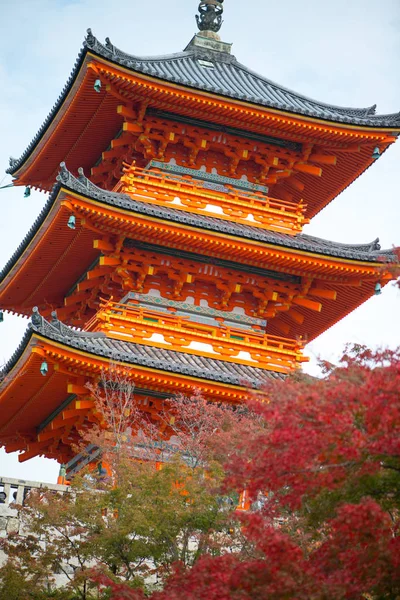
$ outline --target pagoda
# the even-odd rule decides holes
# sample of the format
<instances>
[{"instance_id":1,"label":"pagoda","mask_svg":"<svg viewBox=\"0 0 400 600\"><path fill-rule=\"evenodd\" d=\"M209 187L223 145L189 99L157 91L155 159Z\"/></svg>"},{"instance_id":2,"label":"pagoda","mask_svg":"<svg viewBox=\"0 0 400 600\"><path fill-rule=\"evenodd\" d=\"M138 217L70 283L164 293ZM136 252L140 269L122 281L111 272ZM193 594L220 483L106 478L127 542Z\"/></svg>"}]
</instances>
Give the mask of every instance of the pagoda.
<instances>
[{"instance_id":1,"label":"pagoda","mask_svg":"<svg viewBox=\"0 0 400 600\"><path fill-rule=\"evenodd\" d=\"M9 452L20 450L20 462L41 454L67 464L71 475L77 465L73 450L82 433L98 419L88 388L112 362L136 384L136 403L156 422L165 400L178 392L189 393L196 387L209 401L243 403L250 390L296 370L305 360L302 347L375 294L391 279L392 250L381 250L377 240L361 245L341 244L303 234L303 226L386 152L400 133L400 114L378 115L375 108L342 108L314 101L268 80L241 64L218 34L222 21L223 0L202 0L199 5L198 32L182 52L165 56L139 57L121 51L107 38L104 45L89 31L63 92L30 145L18 160L11 158L9 171L17 185L49 192L45 207L0 275L0 310L32 318L26 334L3 371L0 387L0 443Z\"/></svg>"}]
</instances>

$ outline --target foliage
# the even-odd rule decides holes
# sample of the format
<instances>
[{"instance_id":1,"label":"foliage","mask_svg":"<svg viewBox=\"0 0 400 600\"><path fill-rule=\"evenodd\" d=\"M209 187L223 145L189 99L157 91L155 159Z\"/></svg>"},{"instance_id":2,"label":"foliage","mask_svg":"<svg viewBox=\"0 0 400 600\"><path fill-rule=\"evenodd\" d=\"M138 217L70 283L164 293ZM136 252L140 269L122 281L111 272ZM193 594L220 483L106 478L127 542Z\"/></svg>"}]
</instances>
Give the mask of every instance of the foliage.
<instances>
[{"instance_id":1,"label":"foliage","mask_svg":"<svg viewBox=\"0 0 400 600\"><path fill-rule=\"evenodd\" d=\"M178 562L189 569L202 554L218 555L222 549L238 550L242 539L241 530L231 526L234 504L221 498L219 492L224 474L220 458L223 444L215 443L216 431L224 431L226 441L247 417L241 413L207 402L197 394L189 398L179 396L166 402L164 407L157 415L157 423L137 409L132 388L115 372L105 395L103 384L98 392L96 407L100 425L92 431L85 443L96 441L111 468L112 475L106 478L95 470L90 470L75 478L68 493L62 495L47 492L31 493L27 505L20 508L20 518L29 536L16 535L3 542L3 547L24 581L32 580L30 573L38 572L43 580L48 577L48 588L54 590L53 572L64 574L67 584L63 587L75 597L84 600L106 594L92 578L93 568L107 575L115 582L125 582L129 589L159 586L172 571L172 564ZM113 398L115 402L115 415L112 410ZM101 425L106 420L107 428Z\"/></svg>"},{"instance_id":2,"label":"foliage","mask_svg":"<svg viewBox=\"0 0 400 600\"><path fill-rule=\"evenodd\" d=\"M327 497L353 501L358 500L368 492L387 508L398 505L399 495L392 493L399 488L400 459L400 438L397 431L400 415L400 352L373 353L361 347L356 347L342 358L341 366L331 370L328 377L320 380L290 378L282 385L273 383L268 389L269 403L259 403L253 407L268 424L266 430L252 440L242 439L248 451L248 460L239 457L234 462L231 479L238 484L249 481L250 490L267 489L275 495L268 506L272 511L274 506L286 507L291 510L319 505L311 502L322 494Z\"/></svg>"},{"instance_id":3,"label":"foliage","mask_svg":"<svg viewBox=\"0 0 400 600\"><path fill-rule=\"evenodd\" d=\"M356 346L345 354L339 367L326 365L326 378L317 380L297 375L268 386L263 395L243 409L226 409L195 395L190 398L179 397L164 403L157 422L150 416L140 419L138 413L120 428L119 448L105 435L103 452L110 456L114 476L99 483L93 475L76 483L75 496L33 498L25 511L34 511L33 530L49 539L48 549L40 560L40 550L10 543L9 556L19 574L27 556L34 557L39 582L60 557L72 558L71 538L83 561L70 586L76 598L107 597L113 600L168 600L291 600L400 600L400 439L398 428L400 413L400 351L371 352ZM252 511L241 513L220 497L246 488L254 502ZM62 532L59 540L50 535L56 526ZM81 594L84 580L87 585L86 597ZM155 466L161 459L165 464L161 470Z\"/></svg>"},{"instance_id":4,"label":"foliage","mask_svg":"<svg viewBox=\"0 0 400 600\"><path fill-rule=\"evenodd\" d=\"M327 364L327 377L321 381L295 375L282 383L274 383L266 389L269 401L252 402L251 407L262 420L262 425L248 434L245 429L228 456L226 486L238 489L246 487L255 500L261 490L266 493L261 511L237 515L248 545L238 551L203 556L190 568L178 564L162 590L151 595L152 600L232 599L243 600L269 599L350 600L394 600L400 598L400 539L399 535L400 441L398 430L400 407L400 352L370 352L361 347L355 347L345 355L338 369ZM112 599L122 598L122 590L114 590L111 582L102 578L102 584L110 587ZM128 598L138 600L144 597L136 589Z\"/></svg>"}]
</instances>

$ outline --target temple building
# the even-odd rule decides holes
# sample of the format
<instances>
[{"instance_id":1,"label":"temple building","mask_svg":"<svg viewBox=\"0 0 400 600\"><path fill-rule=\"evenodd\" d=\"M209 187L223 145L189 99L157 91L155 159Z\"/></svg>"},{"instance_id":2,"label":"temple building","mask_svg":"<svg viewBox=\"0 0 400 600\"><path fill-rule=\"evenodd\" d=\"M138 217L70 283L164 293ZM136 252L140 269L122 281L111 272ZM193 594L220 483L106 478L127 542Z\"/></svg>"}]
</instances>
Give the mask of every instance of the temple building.
<instances>
[{"instance_id":1,"label":"temple building","mask_svg":"<svg viewBox=\"0 0 400 600\"><path fill-rule=\"evenodd\" d=\"M75 443L97 418L88 388L112 362L136 383L136 403L155 420L165 400L178 392L190 393L196 387L207 399L238 404L269 380L283 377L301 366L304 346L387 285L395 258L392 250L381 250L377 240L361 245L343 244L303 234L302 229L311 219L366 170L395 142L400 132L400 114L378 115L374 107L344 108L317 102L276 84L241 64L218 34L222 22L223 0L202 0L197 18L198 32L181 53L143 58L120 51L108 38L103 45L89 30L68 82L42 127L19 159L9 159L14 185L48 191L48 200L19 247L0 273L0 310L32 318L26 334L3 371L0 386L0 443L9 453L20 449L20 462L41 454L67 464L73 473Z\"/></svg>"}]
</instances>

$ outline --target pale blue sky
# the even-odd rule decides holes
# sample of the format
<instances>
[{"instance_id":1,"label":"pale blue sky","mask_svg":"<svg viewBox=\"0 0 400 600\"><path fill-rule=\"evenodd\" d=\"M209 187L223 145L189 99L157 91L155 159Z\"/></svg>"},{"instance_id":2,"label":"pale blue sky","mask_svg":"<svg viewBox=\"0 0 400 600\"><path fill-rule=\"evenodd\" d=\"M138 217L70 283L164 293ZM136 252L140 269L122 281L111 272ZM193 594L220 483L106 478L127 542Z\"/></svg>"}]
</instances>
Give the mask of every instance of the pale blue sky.
<instances>
[{"instance_id":1,"label":"pale blue sky","mask_svg":"<svg viewBox=\"0 0 400 600\"><path fill-rule=\"evenodd\" d=\"M336 0L332 2L287 0L282 2L226 0L221 39L233 43L233 52L240 61L265 76L299 92L328 103L359 107L377 104L379 113L400 111L400 2L396 0ZM55 102L70 73L88 26L101 41L107 36L124 51L139 55L165 54L182 50L195 32L196 0L136 2L132 0L120 0L116 3L104 0L0 0L0 182L10 154L18 157L30 142ZM366 173L319 215L306 229L307 233L342 242L363 243L380 236L383 248L400 242L399 219L399 183L400 141ZM332 361L346 342L366 343L371 346L399 344L399 292L387 286L381 296L374 298L308 346L308 352L313 358L318 354ZM0 190L0 268L4 265L25 235L45 202L45 194L35 193L28 199L23 199L23 189ZM38 459L19 465L16 456L0 453L0 475L54 482L58 467L49 461ZM26 320L8 316L0 326L0 361L4 362L17 347L27 324Z\"/></svg>"}]
</instances>

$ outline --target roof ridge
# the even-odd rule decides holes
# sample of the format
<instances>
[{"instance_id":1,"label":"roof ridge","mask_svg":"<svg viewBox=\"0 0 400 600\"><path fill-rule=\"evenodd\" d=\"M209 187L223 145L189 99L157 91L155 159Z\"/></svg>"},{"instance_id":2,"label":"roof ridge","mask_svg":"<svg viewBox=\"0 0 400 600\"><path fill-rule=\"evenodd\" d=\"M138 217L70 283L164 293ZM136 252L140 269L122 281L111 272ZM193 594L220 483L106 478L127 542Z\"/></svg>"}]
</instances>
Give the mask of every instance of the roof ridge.
<instances>
[{"instance_id":1,"label":"roof ridge","mask_svg":"<svg viewBox=\"0 0 400 600\"><path fill-rule=\"evenodd\" d=\"M18 159L11 157L7 173L14 175L32 153L63 104L76 81L77 76L89 50L110 61L136 72L147 74L160 80L173 82L179 85L249 102L259 106L274 108L295 114L309 116L327 121L340 122L367 127L400 128L400 112L381 115L375 114L376 105L365 108L347 108L323 103L286 88L246 67L231 54L205 47L193 46L175 54L143 57L132 55L122 51L112 44L108 37L103 45L93 34L89 28L87 34L70 75L56 102L36 134L26 149ZM215 70L219 85L208 82L203 70L208 66L199 64L197 60L203 58L221 66ZM161 68L169 63L171 69ZM246 94L246 88L246 84L250 91ZM237 80L239 76L243 81Z\"/></svg>"},{"instance_id":2,"label":"roof ridge","mask_svg":"<svg viewBox=\"0 0 400 600\"><path fill-rule=\"evenodd\" d=\"M75 348L86 351L105 358L130 364L137 364L161 370L173 372L213 381L236 385L243 385L245 381L256 389L267 379L283 379L285 374L238 363L229 363L223 360L187 354L183 352L157 348L157 354L153 353L154 347L142 345L127 341L119 341L108 337L102 332L93 332L79 331L68 326L57 319L56 312L52 313L52 321L48 321L40 313L37 307L34 307L29 325L18 347L6 364L0 371L0 380L6 377L19 360L27 346L32 335L36 333L54 341L60 342ZM107 339L107 345L101 342ZM192 361L187 359L192 357Z\"/></svg>"},{"instance_id":3,"label":"roof ridge","mask_svg":"<svg viewBox=\"0 0 400 600\"><path fill-rule=\"evenodd\" d=\"M57 181L74 191L84 194L88 194L96 199L111 202L115 205L144 214L167 218L199 227L203 227L268 243L299 249L306 251L341 256L335 249L343 249L345 258L353 258L361 260L369 259L375 261L381 256L387 255L390 260L393 254L391 249L381 251L378 237L374 242L363 244L344 244L305 234L292 235L255 228L250 225L234 223L205 215L193 215L188 212L162 206L152 205L133 199L127 194L102 190L88 179L84 174L83 169L79 169L79 177L77 178L69 172L64 162L60 164L61 168ZM314 248L305 246L304 242L314 244ZM347 252L354 256L346 256ZM355 257L355 252L361 256Z\"/></svg>"},{"instance_id":4,"label":"roof ridge","mask_svg":"<svg viewBox=\"0 0 400 600\"><path fill-rule=\"evenodd\" d=\"M400 124L400 112L384 115L376 115L377 104L366 107L343 107L319 101L277 83L249 68L237 60L235 56L203 47L188 47L183 51L167 55L161 55L141 57L124 52L112 44L107 36L105 45L101 43L92 33L90 28L84 44L95 52L111 60L116 61L129 68L129 62L136 62L140 71L140 64L145 62L151 72L151 63L163 63L196 57L204 57L221 64L232 64L240 71L254 77L260 82L272 87L277 91L290 94L296 98L322 109L326 109L333 114L323 117L329 120L335 120L334 116L342 116L345 122L351 122L351 117L356 117L361 122L366 119L365 125L373 125L375 120L370 117L389 120L384 126ZM303 110L300 106L295 108L285 104L284 109L308 115L313 114L312 106ZM265 106L279 107L279 102L264 102ZM249 101L257 103L257 98L250 96ZM150 72L153 76L163 79L161 75ZM173 76L172 81L179 82L179 77ZM197 86L192 83L181 82L185 85ZM218 92L226 96L222 87ZM240 94L242 100L244 95ZM143 71L148 71L142 67Z\"/></svg>"},{"instance_id":5,"label":"roof ridge","mask_svg":"<svg viewBox=\"0 0 400 600\"><path fill-rule=\"evenodd\" d=\"M349 114L362 117L372 116L376 115L377 104L374 104L368 107L345 107L329 104L308 96L282 85L251 69L236 59L235 58L236 67L242 71L252 75L275 88L276 90L280 90L292 94L298 98L312 103L325 108L333 109L338 112L348 115Z\"/></svg>"},{"instance_id":6,"label":"roof ridge","mask_svg":"<svg viewBox=\"0 0 400 600\"><path fill-rule=\"evenodd\" d=\"M379 243L380 240L378 236L371 243L351 244L347 243L335 242L335 245L342 248L357 249L361 251L369 252L378 251L382 249ZM333 243L328 241L318 237L306 234L302 234L303 238L320 243L326 242L327 243Z\"/></svg>"},{"instance_id":7,"label":"roof ridge","mask_svg":"<svg viewBox=\"0 0 400 600\"><path fill-rule=\"evenodd\" d=\"M216 51L210 48L200 47L195 46L191 47L187 47L183 50L178 52L162 55L140 56L125 52L111 42L110 38L106 36L104 44L95 37L89 28L84 43L89 49L113 61L117 60L124 64L130 62L135 62L139 65L142 63L160 63L170 61L178 61L182 59L193 57L211 57L219 62L233 62L237 59L232 55Z\"/></svg>"},{"instance_id":8,"label":"roof ridge","mask_svg":"<svg viewBox=\"0 0 400 600\"><path fill-rule=\"evenodd\" d=\"M18 247L0 272L0 284L28 246L40 228L50 211L61 187L71 190L108 204L143 214L154 216L200 228L226 233L280 246L331 256L375 262L385 259L390 262L396 259L392 249L380 250L378 237L374 242L363 244L344 244L304 234L290 235L252 227L251 225L239 224L204 215L199 215L184 211L157 205L150 205L133 199L127 194L103 190L90 181L85 175L81 167L78 171L80 176L76 177L67 169L65 163L61 163L57 180L45 205Z\"/></svg>"}]
</instances>

